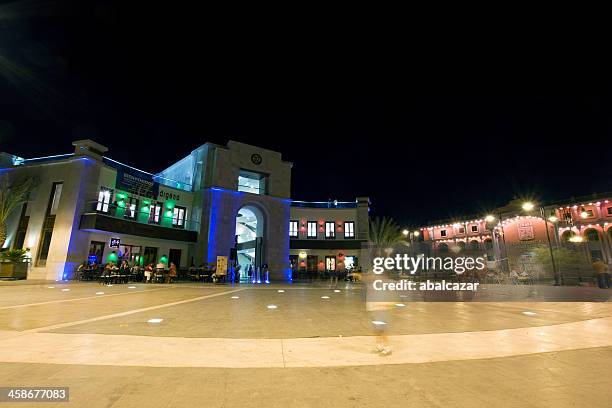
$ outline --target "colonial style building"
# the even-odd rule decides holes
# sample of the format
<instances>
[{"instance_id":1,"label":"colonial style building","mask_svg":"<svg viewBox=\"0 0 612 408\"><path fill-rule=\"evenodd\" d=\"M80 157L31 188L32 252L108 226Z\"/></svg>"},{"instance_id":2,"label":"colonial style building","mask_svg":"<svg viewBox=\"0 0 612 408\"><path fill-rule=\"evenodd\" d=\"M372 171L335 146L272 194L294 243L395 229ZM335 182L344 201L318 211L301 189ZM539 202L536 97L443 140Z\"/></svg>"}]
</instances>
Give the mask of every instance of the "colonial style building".
<instances>
[{"instance_id":1,"label":"colonial style building","mask_svg":"<svg viewBox=\"0 0 612 408\"><path fill-rule=\"evenodd\" d=\"M333 269L357 263L360 255L360 244L368 235L368 198L360 198L351 203L309 203L290 200L291 163L283 160L280 153L231 140L226 146L207 143L193 150L191 154L158 173L150 173L119 162L107 156L107 148L91 140L73 141L74 153L37 158L25 158L0 152L0 177L6 177L13 183L32 177L36 183L28 201L8 219L8 236L3 248L30 248L33 258L28 278L60 279L70 276L79 264L87 259L99 263L123 259L140 264L155 263L161 260L174 263L184 268L204 262L214 263L219 256L236 257L242 267L268 265L271 280L290 280L297 268L310 259L311 267Z\"/></svg>"},{"instance_id":2,"label":"colonial style building","mask_svg":"<svg viewBox=\"0 0 612 408\"><path fill-rule=\"evenodd\" d=\"M539 244L558 246L569 243L581 246L589 263L596 257L612 265L612 196L604 194L556 203L538 207L517 200L504 207L479 216L460 220L446 220L420 228L421 241L431 243L434 249L439 252L469 250L488 254L489 260L502 259L528 253L532 245ZM510 253L513 249L516 254Z\"/></svg>"}]
</instances>

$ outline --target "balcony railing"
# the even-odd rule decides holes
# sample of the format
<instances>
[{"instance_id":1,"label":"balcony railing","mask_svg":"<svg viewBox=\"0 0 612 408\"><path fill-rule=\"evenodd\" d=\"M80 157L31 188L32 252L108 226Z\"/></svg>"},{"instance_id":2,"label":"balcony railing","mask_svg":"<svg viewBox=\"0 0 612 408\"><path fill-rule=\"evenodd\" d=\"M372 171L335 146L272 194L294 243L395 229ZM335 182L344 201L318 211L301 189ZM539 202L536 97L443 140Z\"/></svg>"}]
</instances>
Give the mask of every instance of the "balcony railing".
<instances>
[{"instance_id":1,"label":"balcony railing","mask_svg":"<svg viewBox=\"0 0 612 408\"><path fill-rule=\"evenodd\" d=\"M151 213L151 206L140 203L135 210L131 210L129 203L123 205L119 205L115 203L105 203L97 201L91 201L87 203L84 214L98 214L134 223L142 224L172 229L195 231L199 231L200 223L192 220L188 217L182 220L175 217L173 208L168 208L162 204L158 216L154 217Z\"/></svg>"},{"instance_id":2,"label":"balcony railing","mask_svg":"<svg viewBox=\"0 0 612 408\"><path fill-rule=\"evenodd\" d=\"M132 216L132 212L129 208L115 204L106 204L93 201L88 203L81 219L80 228L84 230L97 230L162 239L193 242L197 241L197 233L200 227L199 223L188 219L182 220L182 223L175 219L173 210L162 206L158 217L151 217L150 206L142 205Z\"/></svg>"}]
</instances>

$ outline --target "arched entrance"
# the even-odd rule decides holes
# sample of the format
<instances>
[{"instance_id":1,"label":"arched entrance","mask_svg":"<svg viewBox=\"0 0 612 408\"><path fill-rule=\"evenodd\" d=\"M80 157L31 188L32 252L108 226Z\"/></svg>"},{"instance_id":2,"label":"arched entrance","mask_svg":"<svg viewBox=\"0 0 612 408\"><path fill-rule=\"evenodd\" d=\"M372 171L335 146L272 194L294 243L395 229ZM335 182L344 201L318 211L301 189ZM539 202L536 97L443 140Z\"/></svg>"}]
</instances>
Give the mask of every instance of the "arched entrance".
<instances>
[{"instance_id":1,"label":"arched entrance","mask_svg":"<svg viewBox=\"0 0 612 408\"><path fill-rule=\"evenodd\" d=\"M237 260L240 267L241 280L248 280L247 271L251 268L255 269L265 263L264 256L264 244L265 218L263 212L258 208L252 205L246 205L239 210L236 216L236 225L235 234L236 238Z\"/></svg>"}]
</instances>

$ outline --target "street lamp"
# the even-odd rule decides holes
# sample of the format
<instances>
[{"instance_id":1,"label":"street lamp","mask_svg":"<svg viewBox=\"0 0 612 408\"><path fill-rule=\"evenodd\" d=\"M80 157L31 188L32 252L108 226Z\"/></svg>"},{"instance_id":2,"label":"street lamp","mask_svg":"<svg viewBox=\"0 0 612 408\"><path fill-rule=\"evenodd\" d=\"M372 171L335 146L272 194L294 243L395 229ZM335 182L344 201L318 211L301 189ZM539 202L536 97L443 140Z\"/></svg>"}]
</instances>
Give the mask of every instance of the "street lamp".
<instances>
[{"instance_id":1,"label":"street lamp","mask_svg":"<svg viewBox=\"0 0 612 408\"><path fill-rule=\"evenodd\" d=\"M486 222L490 223L494 221L495 221L495 216L489 214L489 215L486 216L485 219Z\"/></svg>"},{"instance_id":2,"label":"street lamp","mask_svg":"<svg viewBox=\"0 0 612 408\"><path fill-rule=\"evenodd\" d=\"M402 232L402 233L406 238L409 234L409 231L406 229L405 228Z\"/></svg>"},{"instance_id":3,"label":"street lamp","mask_svg":"<svg viewBox=\"0 0 612 408\"><path fill-rule=\"evenodd\" d=\"M532 202L527 201L522 204L522 208L523 210L528 212L533 210L535 206Z\"/></svg>"}]
</instances>

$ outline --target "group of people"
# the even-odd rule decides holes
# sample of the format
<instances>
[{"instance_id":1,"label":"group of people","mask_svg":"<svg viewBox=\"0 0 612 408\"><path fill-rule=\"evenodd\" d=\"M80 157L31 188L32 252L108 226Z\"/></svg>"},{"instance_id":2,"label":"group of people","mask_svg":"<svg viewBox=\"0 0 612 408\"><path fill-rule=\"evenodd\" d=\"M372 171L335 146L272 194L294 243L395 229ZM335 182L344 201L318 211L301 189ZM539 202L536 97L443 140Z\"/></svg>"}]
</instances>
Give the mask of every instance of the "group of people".
<instances>
[{"instance_id":1,"label":"group of people","mask_svg":"<svg viewBox=\"0 0 612 408\"><path fill-rule=\"evenodd\" d=\"M123 275L134 274L139 275L143 272L141 278L143 282L148 283L153 282L155 276L155 272L163 272L164 283L172 283L176 278L178 274L176 266L173 262L170 262L169 266L162 262L160 262L154 267L152 263L147 264L143 269L136 264L130 265L127 260L122 260L119 265L112 261L108 262L104 265L102 275L109 275L116 273ZM86 270L93 271L97 271L100 266L95 262L90 264L85 260L77 269L78 274L82 277Z\"/></svg>"}]
</instances>

